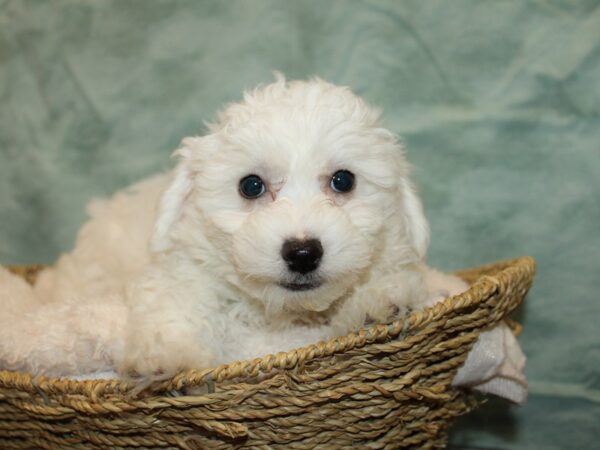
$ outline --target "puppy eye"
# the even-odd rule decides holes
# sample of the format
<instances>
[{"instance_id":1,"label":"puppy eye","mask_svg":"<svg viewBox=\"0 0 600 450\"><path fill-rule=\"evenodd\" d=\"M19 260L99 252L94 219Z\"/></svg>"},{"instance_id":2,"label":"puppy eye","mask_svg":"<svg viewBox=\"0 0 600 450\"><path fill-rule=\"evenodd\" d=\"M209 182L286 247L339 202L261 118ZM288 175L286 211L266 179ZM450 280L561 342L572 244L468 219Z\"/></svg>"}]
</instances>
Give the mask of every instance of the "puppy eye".
<instances>
[{"instance_id":1,"label":"puppy eye","mask_svg":"<svg viewBox=\"0 0 600 450\"><path fill-rule=\"evenodd\" d=\"M333 174L331 179L330 186L333 191L339 193L346 193L352 190L355 184L355 177L353 173L349 171L345 170L339 170Z\"/></svg>"},{"instance_id":2,"label":"puppy eye","mask_svg":"<svg viewBox=\"0 0 600 450\"><path fill-rule=\"evenodd\" d=\"M248 199L255 199L261 196L266 192L266 188L264 183L262 179L258 176L252 174L245 177L240 180L239 187L239 191L242 196Z\"/></svg>"}]
</instances>

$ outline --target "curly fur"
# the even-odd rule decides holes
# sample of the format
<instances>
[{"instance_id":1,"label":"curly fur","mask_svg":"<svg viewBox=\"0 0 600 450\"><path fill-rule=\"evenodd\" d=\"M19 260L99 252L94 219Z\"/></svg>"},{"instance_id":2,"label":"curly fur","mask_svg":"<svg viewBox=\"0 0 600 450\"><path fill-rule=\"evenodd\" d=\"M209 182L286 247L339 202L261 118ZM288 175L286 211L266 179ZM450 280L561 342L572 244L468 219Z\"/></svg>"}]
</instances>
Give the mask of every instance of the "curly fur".
<instances>
[{"instance_id":1,"label":"curly fur","mask_svg":"<svg viewBox=\"0 0 600 450\"><path fill-rule=\"evenodd\" d=\"M42 274L25 306L6 308L0 319L0 366L60 375L110 369L115 366L121 373L148 376L172 373L183 368L198 368L289 349L359 329L368 320L387 320L392 313L423 306L427 296L424 260L428 244L428 228L420 202L409 179L409 168L397 138L379 124L379 113L346 88L335 86L318 79L288 82L281 76L273 83L246 93L242 102L226 106L204 136L186 138L175 154L179 162L171 174L148 179L106 201L96 201L91 208L92 220L82 227L75 249ZM318 238L325 251L317 273L301 277L319 277L323 284L308 291L289 291L280 284L299 277L288 270L281 256L282 244L287 238ZM268 192L257 200L244 199L238 192L239 179L255 173L267 182ZM332 174L340 168L354 172L357 186L351 193L337 194L328 186ZM7 304L19 289L4 284L0 300Z\"/></svg>"}]
</instances>

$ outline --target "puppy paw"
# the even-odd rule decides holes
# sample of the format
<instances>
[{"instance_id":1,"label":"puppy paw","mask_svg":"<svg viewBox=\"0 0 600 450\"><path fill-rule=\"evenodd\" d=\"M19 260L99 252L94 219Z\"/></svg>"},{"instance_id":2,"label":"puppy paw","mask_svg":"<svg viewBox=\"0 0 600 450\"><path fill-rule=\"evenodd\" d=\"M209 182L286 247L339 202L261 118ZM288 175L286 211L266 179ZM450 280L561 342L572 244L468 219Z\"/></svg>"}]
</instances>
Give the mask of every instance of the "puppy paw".
<instances>
[{"instance_id":1,"label":"puppy paw","mask_svg":"<svg viewBox=\"0 0 600 450\"><path fill-rule=\"evenodd\" d=\"M412 310L411 306L392 304L394 303L388 303L377 309L372 309L366 316L364 325L369 326L378 323L387 323L398 319L404 317L409 314Z\"/></svg>"},{"instance_id":2,"label":"puppy paw","mask_svg":"<svg viewBox=\"0 0 600 450\"><path fill-rule=\"evenodd\" d=\"M194 335L186 335L179 330L175 331L162 329L155 329L142 332L131 332L126 340L123 353L117 362L118 372L126 377L159 379L168 378L183 370L197 368L211 367L214 358L199 342Z\"/></svg>"}]
</instances>

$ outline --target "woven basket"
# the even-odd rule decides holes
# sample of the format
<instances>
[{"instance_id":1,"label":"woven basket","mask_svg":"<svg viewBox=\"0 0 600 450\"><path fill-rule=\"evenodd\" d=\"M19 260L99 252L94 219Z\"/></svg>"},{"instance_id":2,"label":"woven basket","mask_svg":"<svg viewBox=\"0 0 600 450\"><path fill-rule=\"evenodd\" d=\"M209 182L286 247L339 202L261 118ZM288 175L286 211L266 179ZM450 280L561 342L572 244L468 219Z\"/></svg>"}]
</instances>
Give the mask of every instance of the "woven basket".
<instances>
[{"instance_id":1,"label":"woven basket","mask_svg":"<svg viewBox=\"0 0 600 450\"><path fill-rule=\"evenodd\" d=\"M411 448L428 449L446 446L448 425L456 417L473 409L477 403L467 389L452 387L451 382L480 332L502 321L521 303L532 283L535 267L533 258L524 257L460 272L459 276L473 284L468 291L425 310L385 325L381 324L326 342L250 361L241 361L211 369L185 371L166 381L157 382L140 392L134 384L114 380L82 382L33 376L26 373L0 372L0 448L79 449L108 448L253 448L262 449L363 448L378 449ZM36 267L12 268L30 281L35 279ZM195 395L188 394L193 387Z\"/></svg>"}]
</instances>

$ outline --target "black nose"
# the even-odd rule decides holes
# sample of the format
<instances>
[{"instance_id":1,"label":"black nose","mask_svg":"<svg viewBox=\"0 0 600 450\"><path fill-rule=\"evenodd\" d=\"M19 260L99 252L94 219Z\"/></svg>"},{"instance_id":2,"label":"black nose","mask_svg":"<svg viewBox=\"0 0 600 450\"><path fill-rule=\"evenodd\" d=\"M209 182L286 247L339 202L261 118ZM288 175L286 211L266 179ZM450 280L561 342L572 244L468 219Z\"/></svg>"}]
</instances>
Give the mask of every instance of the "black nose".
<instances>
[{"instance_id":1,"label":"black nose","mask_svg":"<svg viewBox=\"0 0 600 450\"><path fill-rule=\"evenodd\" d=\"M288 240L284 242L281 252L282 257L287 264L289 269L294 272L305 274L315 270L318 266L323 254L323 249L319 240L315 239L310 239L308 240Z\"/></svg>"}]
</instances>

